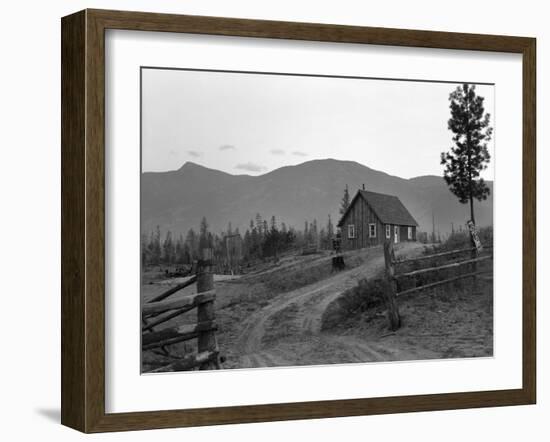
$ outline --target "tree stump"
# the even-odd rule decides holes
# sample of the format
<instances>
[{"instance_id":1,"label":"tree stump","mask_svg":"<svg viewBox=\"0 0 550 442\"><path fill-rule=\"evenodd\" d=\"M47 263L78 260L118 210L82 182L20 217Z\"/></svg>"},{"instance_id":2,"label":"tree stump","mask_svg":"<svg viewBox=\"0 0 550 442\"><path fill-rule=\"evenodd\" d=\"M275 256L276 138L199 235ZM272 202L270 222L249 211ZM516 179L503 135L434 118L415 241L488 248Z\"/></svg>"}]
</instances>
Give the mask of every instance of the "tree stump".
<instances>
[{"instance_id":1,"label":"tree stump","mask_svg":"<svg viewBox=\"0 0 550 442\"><path fill-rule=\"evenodd\" d=\"M332 271L337 271L344 270L345 268L345 264L343 255L338 255L340 256L336 256L332 257Z\"/></svg>"}]
</instances>

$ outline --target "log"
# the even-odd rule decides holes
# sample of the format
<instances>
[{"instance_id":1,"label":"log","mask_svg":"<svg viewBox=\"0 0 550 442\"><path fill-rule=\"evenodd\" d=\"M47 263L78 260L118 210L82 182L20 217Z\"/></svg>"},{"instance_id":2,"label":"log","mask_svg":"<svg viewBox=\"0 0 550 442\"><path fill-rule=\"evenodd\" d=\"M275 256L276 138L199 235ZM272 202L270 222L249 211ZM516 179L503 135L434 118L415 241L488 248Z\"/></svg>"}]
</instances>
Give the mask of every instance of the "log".
<instances>
[{"instance_id":1,"label":"log","mask_svg":"<svg viewBox=\"0 0 550 442\"><path fill-rule=\"evenodd\" d=\"M438 253L434 254L415 257L414 258L398 259L394 261L394 264L401 264L434 258L449 255L457 254L462 253L470 252L475 248L467 248L465 249L457 249L445 252ZM485 250L492 250L494 245L484 245L483 248Z\"/></svg>"},{"instance_id":2,"label":"log","mask_svg":"<svg viewBox=\"0 0 550 442\"><path fill-rule=\"evenodd\" d=\"M172 311L165 315L159 318L160 313L148 316L151 318L158 318L148 322L144 320L144 324L142 328L142 331L152 330L154 327L171 319L187 312L195 308L200 304L197 303L193 303L182 308Z\"/></svg>"},{"instance_id":3,"label":"log","mask_svg":"<svg viewBox=\"0 0 550 442\"><path fill-rule=\"evenodd\" d=\"M209 321L196 324L189 324L173 327L158 331L145 334L142 337L142 347L155 343L156 344L163 341L195 334L196 336L197 332L214 330L216 327L215 321ZM155 346L161 346L160 344Z\"/></svg>"},{"instance_id":4,"label":"log","mask_svg":"<svg viewBox=\"0 0 550 442\"><path fill-rule=\"evenodd\" d=\"M182 283L177 285L147 301L147 303L152 303L161 301L165 299L171 295L195 283L197 278L194 276L188 280Z\"/></svg>"},{"instance_id":5,"label":"log","mask_svg":"<svg viewBox=\"0 0 550 442\"><path fill-rule=\"evenodd\" d=\"M189 370L205 363L213 359L217 359L218 355L218 351L212 351L210 352L203 352L196 355L190 355L176 361L168 365L150 371L147 373L159 373L173 371L182 371Z\"/></svg>"},{"instance_id":6,"label":"log","mask_svg":"<svg viewBox=\"0 0 550 442\"><path fill-rule=\"evenodd\" d=\"M187 334L157 342L154 342L146 345L142 345L142 350L144 351L148 350L152 350L156 348L160 348L165 349L165 353L168 351L164 348L168 346L194 339L198 337L198 332L191 332Z\"/></svg>"},{"instance_id":7,"label":"log","mask_svg":"<svg viewBox=\"0 0 550 442\"><path fill-rule=\"evenodd\" d=\"M421 256L413 258L409 258L400 260L399 259L393 262L396 264L401 264L423 260L439 257L457 254L462 253L471 252L474 248L468 248L464 249L457 249L445 252L438 253L434 254Z\"/></svg>"},{"instance_id":8,"label":"log","mask_svg":"<svg viewBox=\"0 0 550 442\"><path fill-rule=\"evenodd\" d=\"M157 318L148 323L148 322L144 321L144 324L142 328L142 331L152 330L154 327L171 319L185 313L190 310L196 307L196 305L192 305L187 307L173 311L169 312L168 314L164 315L159 318L159 314L151 316Z\"/></svg>"},{"instance_id":9,"label":"log","mask_svg":"<svg viewBox=\"0 0 550 442\"><path fill-rule=\"evenodd\" d=\"M215 298L215 291L213 290L207 292L191 295L182 296L177 298L144 304L142 308L142 314L145 316L149 316L155 314L164 312L169 310L184 309L188 308L188 310L197 307L203 303L212 302Z\"/></svg>"},{"instance_id":10,"label":"log","mask_svg":"<svg viewBox=\"0 0 550 442\"><path fill-rule=\"evenodd\" d=\"M390 329L394 331L400 328L401 322L400 316L396 299L397 286L394 274L396 273L393 264L395 257L393 247L393 243L391 241L385 241L384 246L385 270L387 282L387 286L384 291L384 295L388 312L388 317Z\"/></svg>"},{"instance_id":11,"label":"log","mask_svg":"<svg viewBox=\"0 0 550 442\"><path fill-rule=\"evenodd\" d=\"M450 264L422 269L405 273L395 275L394 278L410 277L429 272L459 267L465 265L475 263L489 259L491 259L494 257L492 255L483 256L478 258L465 260Z\"/></svg>"},{"instance_id":12,"label":"log","mask_svg":"<svg viewBox=\"0 0 550 442\"><path fill-rule=\"evenodd\" d=\"M405 290L397 293L396 296L402 296L414 292L429 289L434 287L452 282L458 280L470 277L473 277L480 274L492 272L493 271L479 271L475 272L472 272L460 275L454 277L439 281L420 286Z\"/></svg>"}]
</instances>

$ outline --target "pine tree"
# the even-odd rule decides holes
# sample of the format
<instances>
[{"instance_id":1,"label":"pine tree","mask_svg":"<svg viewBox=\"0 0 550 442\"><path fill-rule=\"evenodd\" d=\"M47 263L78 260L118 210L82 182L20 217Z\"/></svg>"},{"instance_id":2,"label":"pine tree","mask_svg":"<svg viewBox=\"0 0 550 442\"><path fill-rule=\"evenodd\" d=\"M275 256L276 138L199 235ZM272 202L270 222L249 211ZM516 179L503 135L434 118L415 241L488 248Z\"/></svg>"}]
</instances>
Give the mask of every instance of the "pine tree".
<instances>
[{"instance_id":1,"label":"pine tree","mask_svg":"<svg viewBox=\"0 0 550 442\"><path fill-rule=\"evenodd\" d=\"M182 251L183 258L182 263L187 264L192 264L193 260L193 257L190 246L188 242L185 242L183 246L183 253Z\"/></svg>"},{"instance_id":2,"label":"pine tree","mask_svg":"<svg viewBox=\"0 0 550 442\"><path fill-rule=\"evenodd\" d=\"M251 251L251 234L249 229L247 229L244 235L243 242L243 256L245 260L249 260L250 259Z\"/></svg>"},{"instance_id":3,"label":"pine tree","mask_svg":"<svg viewBox=\"0 0 550 442\"><path fill-rule=\"evenodd\" d=\"M194 259L198 258L198 239L197 235L193 229L191 228L188 232L186 238L185 243L188 247L189 258L189 263L192 263Z\"/></svg>"},{"instance_id":4,"label":"pine tree","mask_svg":"<svg viewBox=\"0 0 550 442\"><path fill-rule=\"evenodd\" d=\"M151 237L149 245L149 251L151 258L151 263L155 265L159 265L161 258L161 250L160 239L161 237L160 226L157 225L155 231L151 233Z\"/></svg>"},{"instance_id":5,"label":"pine tree","mask_svg":"<svg viewBox=\"0 0 550 442\"><path fill-rule=\"evenodd\" d=\"M350 197L349 192L348 185L346 184L343 197L341 202L341 206L339 212L342 216L350 205Z\"/></svg>"},{"instance_id":6,"label":"pine tree","mask_svg":"<svg viewBox=\"0 0 550 442\"><path fill-rule=\"evenodd\" d=\"M141 258L142 266L146 265L148 263L149 259L149 254L148 247L147 238L146 234L142 233L141 236Z\"/></svg>"},{"instance_id":7,"label":"pine tree","mask_svg":"<svg viewBox=\"0 0 550 442\"><path fill-rule=\"evenodd\" d=\"M272 216L269 230L267 230L267 222L264 220L266 232L263 244L263 256L274 256L277 260L278 253L280 246L280 233L277 228L275 216Z\"/></svg>"},{"instance_id":8,"label":"pine tree","mask_svg":"<svg viewBox=\"0 0 550 442\"><path fill-rule=\"evenodd\" d=\"M475 224L474 207L474 198L480 201L486 199L490 193L490 189L479 174L487 168L490 157L487 147L492 135L492 127L490 127L490 114L485 112L483 103L484 98L475 94L475 85L463 84L450 94L449 99L450 103L451 117L448 121L448 127L454 135L452 139L454 144L450 151L441 153L441 164L445 166L443 176L451 191L459 200L463 204L470 203L470 218Z\"/></svg>"},{"instance_id":9,"label":"pine tree","mask_svg":"<svg viewBox=\"0 0 550 442\"><path fill-rule=\"evenodd\" d=\"M287 232L287 227L285 222L282 222L281 225L281 229L282 233L286 234Z\"/></svg>"},{"instance_id":10,"label":"pine tree","mask_svg":"<svg viewBox=\"0 0 550 442\"><path fill-rule=\"evenodd\" d=\"M186 263L185 262L184 245L184 241L182 236L181 233L176 241L175 248L175 263L180 264Z\"/></svg>"},{"instance_id":11,"label":"pine tree","mask_svg":"<svg viewBox=\"0 0 550 442\"><path fill-rule=\"evenodd\" d=\"M251 247L250 252L251 256L255 258L259 258L261 253L261 238L258 232L257 228L254 228L251 233Z\"/></svg>"},{"instance_id":12,"label":"pine tree","mask_svg":"<svg viewBox=\"0 0 550 442\"><path fill-rule=\"evenodd\" d=\"M204 218L204 215L200 222L199 239L199 251L202 251L203 249L212 247L211 238L208 230L209 226L205 216Z\"/></svg>"},{"instance_id":13,"label":"pine tree","mask_svg":"<svg viewBox=\"0 0 550 442\"><path fill-rule=\"evenodd\" d=\"M174 262L174 254L175 256L174 244L172 238L172 233L168 230L164 241L162 245L162 259L165 264L170 264Z\"/></svg>"},{"instance_id":14,"label":"pine tree","mask_svg":"<svg viewBox=\"0 0 550 442\"><path fill-rule=\"evenodd\" d=\"M257 213L255 218L256 224L257 233L259 236L260 238L262 235L263 225L262 218L260 214L261 213Z\"/></svg>"}]
</instances>

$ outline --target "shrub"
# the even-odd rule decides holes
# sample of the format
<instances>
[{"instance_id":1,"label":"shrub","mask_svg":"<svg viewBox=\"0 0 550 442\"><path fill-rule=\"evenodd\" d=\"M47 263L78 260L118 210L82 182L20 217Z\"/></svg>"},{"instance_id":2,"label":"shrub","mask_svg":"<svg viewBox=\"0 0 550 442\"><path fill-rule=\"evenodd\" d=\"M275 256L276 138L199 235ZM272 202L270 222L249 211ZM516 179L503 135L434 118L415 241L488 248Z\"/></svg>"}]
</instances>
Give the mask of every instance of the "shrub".
<instances>
[{"instance_id":1,"label":"shrub","mask_svg":"<svg viewBox=\"0 0 550 442\"><path fill-rule=\"evenodd\" d=\"M346 322L353 319L356 315L361 315L368 311L375 311L384 305L384 293L387 288L387 282L384 278L371 280L363 279L359 280L356 286L346 291L328 306L322 318L322 324L321 329L326 330L345 325Z\"/></svg>"},{"instance_id":2,"label":"shrub","mask_svg":"<svg viewBox=\"0 0 550 442\"><path fill-rule=\"evenodd\" d=\"M450 250L471 247L471 242L470 235L468 231L463 231L461 232L456 232L450 235L446 241L439 245L433 248L437 251L445 251ZM482 245L493 245L493 226L483 227L484 228L479 229L478 234ZM434 252L429 251L428 254ZM425 248L429 250L431 249Z\"/></svg>"}]
</instances>

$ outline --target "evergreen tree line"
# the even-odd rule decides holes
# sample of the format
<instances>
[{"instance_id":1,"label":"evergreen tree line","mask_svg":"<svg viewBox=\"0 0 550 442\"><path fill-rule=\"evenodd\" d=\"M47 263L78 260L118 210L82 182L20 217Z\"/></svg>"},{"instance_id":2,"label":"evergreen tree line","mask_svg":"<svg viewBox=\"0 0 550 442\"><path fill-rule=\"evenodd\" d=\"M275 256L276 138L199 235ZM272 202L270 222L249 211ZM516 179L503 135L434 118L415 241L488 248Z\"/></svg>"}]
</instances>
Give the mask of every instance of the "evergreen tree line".
<instances>
[{"instance_id":1,"label":"evergreen tree line","mask_svg":"<svg viewBox=\"0 0 550 442\"><path fill-rule=\"evenodd\" d=\"M315 246L321 249L332 249L332 240L335 236L335 227L329 214L325 225L320 225L316 219L304 222L303 230L299 230L282 222L277 222L276 217L272 216L269 220L265 219L258 213L250 222L245 234L241 235L238 228L233 229L231 223L219 234L211 233L206 217L202 218L198 231L190 227L185 237L181 234L176 237L170 230L163 233L158 225L150 234L142 234L141 243L141 257L143 265L167 265L174 264L189 265L200 257L200 251L204 248L211 248L213 252L213 259L216 264L225 263L228 253L235 253L234 245L238 243L239 259L244 263L271 257L275 258L282 253L307 246ZM232 242L233 246L228 245L227 236Z\"/></svg>"}]
</instances>

